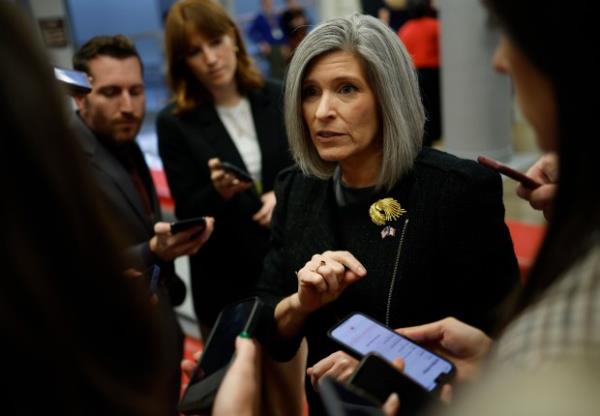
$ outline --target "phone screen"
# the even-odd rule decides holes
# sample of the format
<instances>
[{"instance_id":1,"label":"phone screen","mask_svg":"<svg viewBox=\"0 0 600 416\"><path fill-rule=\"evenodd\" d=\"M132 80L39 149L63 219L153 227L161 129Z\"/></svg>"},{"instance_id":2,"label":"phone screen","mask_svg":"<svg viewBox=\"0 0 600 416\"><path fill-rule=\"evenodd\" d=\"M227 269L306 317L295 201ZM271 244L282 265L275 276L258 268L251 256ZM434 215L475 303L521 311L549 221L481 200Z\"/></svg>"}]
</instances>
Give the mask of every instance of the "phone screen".
<instances>
[{"instance_id":1,"label":"phone screen","mask_svg":"<svg viewBox=\"0 0 600 416\"><path fill-rule=\"evenodd\" d=\"M235 349L235 338L243 331L253 333L251 326L256 311L259 306L259 302L258 298L253 298L238 303L226 306L221 312L209 336L197 367L192 376L190 382L192 384L212 374L226 366L230 361L233 356Z\"/></svg>"},{"instance_id":2,"label":"phone screen","mask_svg":"<svg viewBox=\"0 0 600 416\"><path fill-rule=\"evenodd\" d=\"M452 373L454 368L452 364L441 357L429 351L412 341L388 328L376 321L362 314L357 313L352 315L336 327L330 331L330 336L342 344L363 355L373 352L377 353L390 362L399 357L403 359L405 364L404 373L415 381L428 391L433 391L438 385L438 380L441 375L448 375Z\"/></svg>"}]
</instances>

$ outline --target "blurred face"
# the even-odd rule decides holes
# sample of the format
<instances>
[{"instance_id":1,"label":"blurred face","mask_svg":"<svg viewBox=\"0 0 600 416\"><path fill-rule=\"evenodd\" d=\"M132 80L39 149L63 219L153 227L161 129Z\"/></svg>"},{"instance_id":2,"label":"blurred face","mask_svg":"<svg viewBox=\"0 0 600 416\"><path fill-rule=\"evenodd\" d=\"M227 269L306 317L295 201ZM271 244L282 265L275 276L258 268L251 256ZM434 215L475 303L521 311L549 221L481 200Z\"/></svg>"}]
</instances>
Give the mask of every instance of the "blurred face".
<instances>
[{"instance_id":1,"label":"blurred face","mask_svg":"<svg viewBox=\"0 0 600 416\"><path fill-rule=\"evenodd\" d=\"M376 98L368 82L362 63L349 52L337 51L316 58L308 68L302 84L302 108L304 121L309 131L313 143L322 159L333 162L339 162L342 167L365 168L376 165L378 170L381 160L381 141L378 134L379 126Z\"/></svg>"},{"instance_id":2,"label":"blurred face","mask_svg":"<svg viewBox=\"0 0 600 416\"><path fill-rule=\"evenodd\" d=\"M207 89L213 93L220 90L231 88L236 86L235 75L237 67L236 46L233 33L227 34L214 38L209 38L199 33L192 33L189 39L190 48L186 57L186 62L189 68L196 77Z\"/></svg>"},{"instance_id":3,"label":"blurred face","mask_svg":"<svg viewBox=\"0 0 600 416\"><path fill-rule=\"evenodd\" d=\"M135 57L120 59L107 56L99 56L89 61L92 90L88 95L76 98L76 102L81 116L86 125L95 133L110 138L120 143L134 140L139 130L144 117L145 109L145 99L142 72L139 60Z\"/></svg>"},{"instance_id":4,"label":"blurred face","mask_svg":"<svg viewBox=\"0 0 600 416\"><path fill-rule=\"evenodd\" d=\"M556 100L553 87L549 79L532 64L509 38L503 35L494 55L493 66L497 71L505 73L511 77L514 85L516 97L523 114L533 127L536 133L538 144L543 151L557 150L557 139L556 135L558 130Z\"/></svg>"}]
</instances>

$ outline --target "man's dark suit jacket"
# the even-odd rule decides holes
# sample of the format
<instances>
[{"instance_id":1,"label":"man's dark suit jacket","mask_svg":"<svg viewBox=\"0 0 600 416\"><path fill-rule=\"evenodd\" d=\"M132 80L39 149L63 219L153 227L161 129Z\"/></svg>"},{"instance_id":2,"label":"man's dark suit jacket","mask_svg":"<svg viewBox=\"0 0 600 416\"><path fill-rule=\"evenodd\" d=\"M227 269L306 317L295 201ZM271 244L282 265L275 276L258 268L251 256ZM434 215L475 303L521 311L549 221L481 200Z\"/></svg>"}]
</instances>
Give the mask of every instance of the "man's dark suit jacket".
<instances>
[{"instance_id":1,"label":"man's dark suit jacket","mask_svg":"<svg viewBox=\"0 0 600 416\"><path fill-rule=\"evenodd\" d=\"M228 201L224 201L214 187L210 178L208 160L217 157L247 170L240 153L220 119L213 103L204 103L194 110L180 115L174 114L174 104L169 105L157 116L157 132L159 140L159 149L172 195L175 201L177 217L181 219L202 215L215 216L215 227L210 239L195 256L190 258L193 297L195 312L199 320L206 325L211 326L222 307L228 303L249 295L262 269L262 262L268 246L269 229L258 224L251 218L262 206L259 195L253 188L237 195ZM262 192L272 191L277 172L292 164L283 121L281 99L281 84L268 81L262 89L250 91L247 96L249 100L262 158Z\"/></svg>"},{"instance_id":2,"label":"man's dark suit jacket","mask_svg":"<svg viewBox=\"0 0 600 416\"><path fill-rule=\"evenodd\" d=\"M150 173L141 151L136 143L129 144L132 159L148 192L155 217L150 219L144 212L142 201L129 174L113 153L108 150L78 116L74 120L74 128L92 169L110 220L114 223L123 243L132 267L143 271L147 266L142 249L154 235L153 224L161 219L160 208ZM183 336L173 308L173 301L180 304L185 296L185 286L175 273L173 262L160 262L161 278L157 294L159 298L158 306L164 329L163 342L168 366L174 370L170 375L174 398L178 399L180 380L180 364L183 353Z\"/></svg>"}]
</instances>

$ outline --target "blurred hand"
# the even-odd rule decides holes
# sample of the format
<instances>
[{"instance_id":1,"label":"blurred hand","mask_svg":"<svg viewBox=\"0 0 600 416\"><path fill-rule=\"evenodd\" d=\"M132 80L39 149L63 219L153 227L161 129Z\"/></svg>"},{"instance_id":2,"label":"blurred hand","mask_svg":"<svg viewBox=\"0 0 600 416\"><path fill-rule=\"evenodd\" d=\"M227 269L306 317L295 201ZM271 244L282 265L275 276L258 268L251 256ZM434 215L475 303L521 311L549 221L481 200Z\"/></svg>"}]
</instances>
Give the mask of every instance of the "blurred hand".
<instances>
[{"instance_id":1,"label":"blurred hand","mask_svg":"<svg viewBox=\"0 0 600 416\"><path fill-rule=\"evenodd\" d=\"M250 415L260 415L261 383L261 354L259 346L254 340L237 337L236 342L236 350L233 362L227 372L216 395L212 413L213 416Z\"/></svg>"},{"instance_id":2,"label":"blurred hand","mask_svg":"<svg viewBox=\"0 0 600 416\"><path fill-rule=\"evenodd\" d=\"M261 208L252 218L253 220L258 222L261 226L269 227L271 222L272 214L276 204L276 200L275 193L272 191L263 194L261 197L263 204Z\"/></svg>"},{"instance_id":3,"label":"blurred hand","mask_svg":"<svg viewBox=\"0 0 600 416\"><path fill-rule=\"evenodd\" d=\"M329 376L343 383L347 383L349 381L350 377L360 362L343 351L338 351L321 360L306 370L307 376L309 376L314 389L317 390L319 380L324 376Z\"/></svg>"},{"instance_id":4,"label":"blurred hand","mask_svg":"<svg viewBox=\"0 0 600 416\"><path fill-rule=\"evenodd\" d=\"M210 172L213 185L217 191L225 201L230 200L235 195L248 189L252 186L252 183L248 183L242 182L221 168L221 161L217 158L213 158L208 161L208 165Z\"/></svg>"},{"instance_id":5,"label":"blurred hand","mask_svg":"<svg viewBox=\"0 0 600 416\"><path fill-rule=\"evenodd\" d=\"M306 263L304 267L297 272L298 284L298 301L300 310L305 313L311 313L326 304L331 302L337 298L347 286L364 277L368 273L363 265L350 253L346 251L327 251L321 254L315 254L310 261Z\"/></svg>"},{"instance_id":6,"label":"blurred hand","mask_svg":"<svg viewBox=\"0 0 600 416\"><path fill-rule=\"evenodd\" d=\"M559 169L558 158L555 153L548 153L540 158L527 172L526 174L542 184L543 185L534 190L528 189L521 185L517 186L517 192L518 196L528 201L533 208L537 210L542 210L546 219L549 219L552 213L552 208L559 178Z\"/></svg>"},{"instance_id":7,"label":"blurred hand","mask_svg":"<svg viewBox=\"0 0 600 416\"><path fill-rule=\"evenodd\" d=\"M211 217L206 217L206 229L201 232L201 226L197 226L173 235L170 229L170 224L166 222L159 222L154 225L155 236L149 241L150 250L163 261L171 261L178 257L185 255L193 255L197 253L200 248L209 238L214 228L214 219Z\"/></svg>"},{"instance_id":8,"label":"blurred hand","mask_svg":"<svg viewBox=\"0 0 600 416\"><path fill-rule=\"evenodd\" d=\"M198 351L193 354L193 360L185 359L181 361L180 366L183 374L188 380L191 378L200 358L202 351ZM187 387L187 383L181 387L184 389Z\"/></svg>"},{"instance_id":9,"label":"blurred hand","mask_svg":"<svg viewBox=\"0 0 600 416\"><path fill-rule=\"evenodd\" d=\"M419 326L397 329L396 331L425 346L453 363L456 368L455 382L467 382L477 378L482 364L492 345L492 340L480 330L464 323L454 318L446 318L439 321ZM442 400L448 402L452 395L451 386L444 386L441 396Z\"/></svg>"}]
</instances>

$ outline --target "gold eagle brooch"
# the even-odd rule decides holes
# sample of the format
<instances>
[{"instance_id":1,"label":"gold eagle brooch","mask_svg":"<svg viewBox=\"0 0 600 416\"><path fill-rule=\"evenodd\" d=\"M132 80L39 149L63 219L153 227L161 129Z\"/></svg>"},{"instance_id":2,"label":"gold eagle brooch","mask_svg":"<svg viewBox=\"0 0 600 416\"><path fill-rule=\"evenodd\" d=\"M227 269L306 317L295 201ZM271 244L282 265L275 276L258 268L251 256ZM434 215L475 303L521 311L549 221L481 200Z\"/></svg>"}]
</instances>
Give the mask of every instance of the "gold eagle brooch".
<instances>
[{"instance_id":1,"label":"gold eagle brooch","mask_svg":"<svg viewBox=\"0 0 600 416\"><path fill-rule=\"evenodd\" d=\"M400 203L393 198L389 197L388 198L384 198L377 201L372 204L369 209L369 214L372 222L378 225L385 226L381 233L382 240L388 237L395 237L396 233L396 229L390 225L386 225L386 222L394 221L407 212L401 207Z\"/></svg>"}]
</instances>

